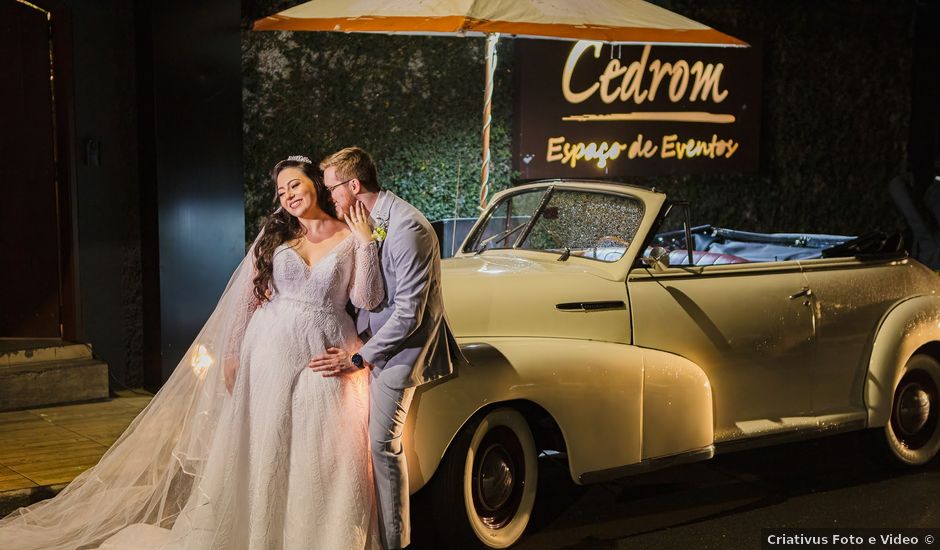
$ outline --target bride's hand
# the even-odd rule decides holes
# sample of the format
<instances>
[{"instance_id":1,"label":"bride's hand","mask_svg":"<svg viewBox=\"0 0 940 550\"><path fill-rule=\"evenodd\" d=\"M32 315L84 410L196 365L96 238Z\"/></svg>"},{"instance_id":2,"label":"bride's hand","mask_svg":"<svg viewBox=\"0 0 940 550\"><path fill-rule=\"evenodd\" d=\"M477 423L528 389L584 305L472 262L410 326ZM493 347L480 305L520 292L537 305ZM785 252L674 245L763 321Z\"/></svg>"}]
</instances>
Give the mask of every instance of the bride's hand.
<instances>
[{"instance_id":1,"label":"bride's hand","mask_svg":"<svg viewBox=\"0 0 940 550\"><path fill-rule=\"evenodd\" d=\"M238 360L234 357L224 357L222 366L224 382L227 390L230 395L232 394L234 388L238 366Z\"/></svg>"},{"instance_id":2,"label":"bride's hand","mask_svg":"<svg viewBox=\"0 0 940 550\"><path fill-rule=\"evenodd\" d=\"M369 212L362 203L357 201L350 209L348 214L343 218L350 230L362 244L367 244L373 240L372 234L373 230L369 221Z\"/></svg>"}]
</instances>

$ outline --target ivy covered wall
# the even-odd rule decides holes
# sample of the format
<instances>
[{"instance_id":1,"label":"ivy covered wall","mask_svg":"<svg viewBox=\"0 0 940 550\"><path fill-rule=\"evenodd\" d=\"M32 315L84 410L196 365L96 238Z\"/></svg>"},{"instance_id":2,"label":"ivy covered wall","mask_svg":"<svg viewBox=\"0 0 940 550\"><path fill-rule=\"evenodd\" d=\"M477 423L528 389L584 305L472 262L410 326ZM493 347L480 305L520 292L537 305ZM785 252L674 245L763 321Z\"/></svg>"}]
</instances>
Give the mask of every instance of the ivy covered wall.
<instances>
[{"instance_id":1,"label":"ivy covered wall","mask_svg":"<svg viewBox=\"0 0 940 550\"><path fill-rule=\"evenodd\" d=\"M271 208L274 192L268 173L277 160L300 153L316 161L342 147L357 145L370 152L377 163L380 183L419 207L429 219L475 215L480 172L485 40L472 38L403 37L302 32L245 32L243 36L245 177L247 197L247 237L251 239ZM491 139L493 155L493 192L508 185L511 118L511 41L500 45L501 64L497 73Z\"/></svg>"},{"instance_id":2,"label":"ivy covered wall","mask_svg":"<svg viewBox=\"0 0 940 550\"><path fill-rule=\"evenodd\" d=\"M904 225L885 191L889 178L906 171L911 87L911 1L877 0L788 1L754 0L666 0L658 4L743 39L759 44L763 51L761 165L760 173L640 178L633 182L654 186L693 203L695 222L759 231L804 231L854 234L876 229L894 231ZM266 173L276 161L292 154L306 154L315 160L341 147L357 144L375 155L382 183L419 207L432 219L454 216L474 216L479 177L481 114L484 74L483 39L368 35L302 32L255 32L243 31L245 167L249 240L253 237L263 216L271 209L273 191ZM492 191L509 186L512 115L512 40L501 40L494 98ZM246 22L276 12L285 2L257 1L246 10Z\"/></svg>"},{"instance_id":3,"label":"ivy covered wall","mask_svg":"<svg viewBox=\"0 0 940 550\"><path fill-rule=\"evenodd\" d=\"M749 230L857 234L872 230L896 231L904 226L903 219L888 196L887 185L892 177L908 171L908 147L911 101L912 40L911 29L913 2L906 0L803 0L776 2L769 0L721 0L713 2L670 0L660 5L747 41L760 42L763 52L761 143L761 168L759 173L650 179L645 182L692 201L695 221Z\"/></svg>"}]
</instances>

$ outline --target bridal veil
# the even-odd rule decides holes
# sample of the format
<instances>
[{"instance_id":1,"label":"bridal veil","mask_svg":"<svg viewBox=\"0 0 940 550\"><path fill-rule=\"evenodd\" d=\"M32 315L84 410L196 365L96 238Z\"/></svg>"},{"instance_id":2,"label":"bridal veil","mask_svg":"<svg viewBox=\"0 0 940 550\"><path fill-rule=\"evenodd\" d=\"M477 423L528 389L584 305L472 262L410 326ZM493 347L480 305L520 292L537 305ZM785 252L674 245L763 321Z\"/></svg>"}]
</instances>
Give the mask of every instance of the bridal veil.
<instances>
[{"instance_id":1,"label":"bridal veil","mask_svg":"<svg viewBox=\"0 0 940 550\"><path fill-rule=\"evenodd\" d=\"M222 370L223 358L237 356L250 309L253 273L253 247L236 269L213 312L163 387L95 466L79 475L55 497L18 510L0 520L0 548L7 550L42 549L46 550L98 548L102 541L127 526L140 523L170 528L182 513L193 488L200 481L220 417L229 401Z\"/></svg>"}]
</instances>

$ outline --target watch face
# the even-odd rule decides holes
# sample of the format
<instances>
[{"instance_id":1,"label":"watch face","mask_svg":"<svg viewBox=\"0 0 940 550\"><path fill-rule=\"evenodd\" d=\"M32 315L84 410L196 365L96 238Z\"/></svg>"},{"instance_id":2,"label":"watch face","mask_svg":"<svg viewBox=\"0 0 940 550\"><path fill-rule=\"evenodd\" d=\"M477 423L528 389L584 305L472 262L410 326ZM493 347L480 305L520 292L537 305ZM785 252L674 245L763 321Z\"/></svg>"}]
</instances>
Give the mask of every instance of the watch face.
<instances>
[{"instance_id":1,"label":"watch face","mask_svg":"<svg viewBox=\"0 0 940 550\"><path fill-rule=\"evenodd\" d=\"M363 360L361 356L357 353L351 357L351 359L352 363L357 367L362 368L363 366Z\"/></svg>"}]
</instances>

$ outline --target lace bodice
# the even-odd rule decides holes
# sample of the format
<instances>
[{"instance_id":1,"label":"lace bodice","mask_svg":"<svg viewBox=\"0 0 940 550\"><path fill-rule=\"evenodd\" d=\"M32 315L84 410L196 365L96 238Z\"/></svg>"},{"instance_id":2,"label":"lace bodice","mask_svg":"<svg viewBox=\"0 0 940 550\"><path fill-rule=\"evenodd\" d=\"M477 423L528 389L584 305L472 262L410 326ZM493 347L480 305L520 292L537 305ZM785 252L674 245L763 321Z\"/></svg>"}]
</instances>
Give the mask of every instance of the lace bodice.
<instances>
[{"instance_id":1,"label":"lace bodice","mask_svg":"<svg viewBox=\"0 0 940 550\"><path fill-rule=\"evenodd\" d=\"M352 233L313 265L309 267L296 251L285 243L276 248L273 255L272 294L270 302L288 301L300 303L306 310L341 313L349 300L357 308L374 309L384 298L384 287L381 275L377 244L373 241L363 245ZM247 280L241 291L240 318L233 325L233 331L226 355L237 357L245 330L255 310L264 305L259 303L253 292L253 282Z\"/></svg>"},{"instance_id":2,"label":"lace bodice","mask_svg":"<svg viewBox=\"0 0 940 550\"><path fill-rule=\"evenodd\" d=\"M348 300L357 307L371 309L379 303L384 295L379 269L376 243L363 245L351 234L313 265L309 267L295 250L285 243L276 248L273 257L273 278L274 294L271 300L287 299L304 303L313 308L343 310Z\"/></svg>"}]
</instances>

